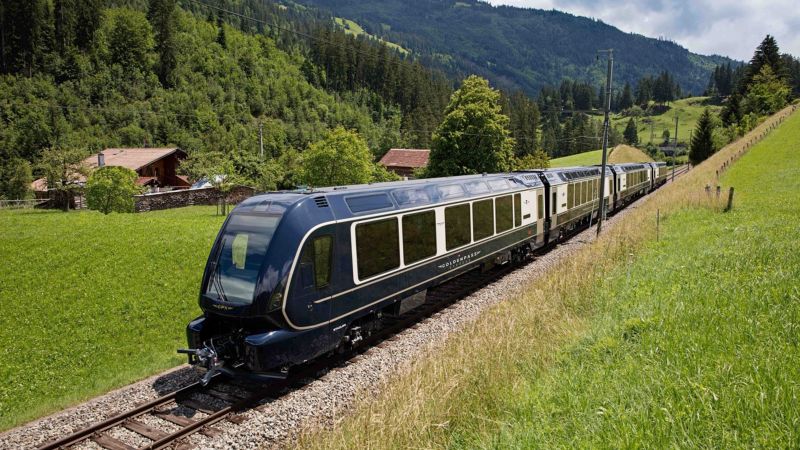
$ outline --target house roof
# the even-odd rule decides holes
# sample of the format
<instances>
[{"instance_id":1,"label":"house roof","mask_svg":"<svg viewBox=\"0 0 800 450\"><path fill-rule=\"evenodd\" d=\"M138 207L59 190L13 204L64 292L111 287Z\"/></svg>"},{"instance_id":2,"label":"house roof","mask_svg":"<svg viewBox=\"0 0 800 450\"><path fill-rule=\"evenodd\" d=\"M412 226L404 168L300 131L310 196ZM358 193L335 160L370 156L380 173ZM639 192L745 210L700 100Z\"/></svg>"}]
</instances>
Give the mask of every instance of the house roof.
<instances>
[{"instance_id":1,"label":"house roof","mask_svg":"<svg viewBox=\"0 0 800 450\"><path fill-rule=\"evenodd\" d=\"M179 152L183 157L186 153L178 148L173 147L171 148L108 148L103 150L104 162L105 166L119 166L128 168L135 171L150 164L174 153ZM93 168L98 167L98 154L94 154L83 161L86 166Z\"/></svg>"},{"instance_id":2,"label":"house roof","mask_svg":"<svg viewBox=\"0 0 800 450\"><path fill-rule=\"evenodd\" d=\"M391 149L381 158L380 163L386 167L397 167L418 168L427 166L429 157L430 150L426 149Z\"/></svg>"},{"instance_id":3,"label":"house roof","mask_svg":"<svg viewBox=\"0 0 800 450\"><path fill-rule=\"evenodd\" d=\"M135 171L172 154L177 152L180 157L185 157L186 153L182 150L176 147L169 148L108 148L103 150L104 162L105 166L116 166L125 167ZM47 191L47 184L45 178L40 178L31 183L31 188L35 191ZM98 167L98 154L96 153L83 160L82 165L94 169ZM82 175L76 177L76 181L81 183L86 181L86 177ZM140 184L152 181L139 179Z\"/></svg>"}]
</instances>

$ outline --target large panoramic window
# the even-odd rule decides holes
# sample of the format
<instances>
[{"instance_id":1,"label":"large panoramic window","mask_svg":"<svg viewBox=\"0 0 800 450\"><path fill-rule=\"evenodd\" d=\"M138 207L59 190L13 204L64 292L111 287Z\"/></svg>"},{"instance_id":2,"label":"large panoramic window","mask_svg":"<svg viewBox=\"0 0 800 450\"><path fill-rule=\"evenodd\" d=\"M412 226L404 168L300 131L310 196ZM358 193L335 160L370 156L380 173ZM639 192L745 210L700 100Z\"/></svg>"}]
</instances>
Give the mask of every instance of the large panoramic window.
<instances>
[{"instance_id":1,"label":"large panoramic window","mask_svg":"<svg viewBox=\"0 0 800 450\"><path fill-rule=\"evenodd\" d=\"M362 280L388 271L400 266L398 235L398 222L396 217L391 218L356 225L356 250L358 277Z\"/></svg>"},{"instance_id":2,"label":"large panoramic window","mask_svg":"<svg viewBox=\"0 0 800 450\"><path fill-rule=\"evenodd\" d=\"M436 235L435 212L431 210L403 216L402 220L403 230L403 245L404 263L407 265L423 259L427 258L436 254Z\"/></svg>"},{"instance_id":3,"label":"large panoramic window","mask_svg":"<svg viewBox=\"0 0 800 450\"><path fill-rule=\"evenodd\" d=\"M481 240L494 234L494 218L493 211L494 207L492 198L487 200L477 201L472 204L473 226L473 237L475 241Z\"/></svg>"},{"instance_id":4,"label":"large panoramic window","mask_svg":"<svg viewBox=\"0 0 800 450\"><path fill-rule=\"evenodd\" d=\"M470 205L467 203L445 208L445 237L447 251L467 244L471 242Z\"/></svg>"},{"instance_id":5,"label":"large panoramic window","mask_svg":"<svg viewBox=\"0 0 800 450\"><path fill-rule=\"evenodd\" d=\"M500 197L495 198L495 209L496 231L498 233L511 229L513 224L512 195Z\"/></svg>"},{"instance_id":6,"label":"large panoramic window","mask_svg":"<svg viewBox=\"0 0 800 450\"><path fill-rule=\"evenodd\" d=\"M514 195L514 226L520 226L522 222L522 208L521 195L522 194L518 193Z\"/></svg>"}]
</instances>

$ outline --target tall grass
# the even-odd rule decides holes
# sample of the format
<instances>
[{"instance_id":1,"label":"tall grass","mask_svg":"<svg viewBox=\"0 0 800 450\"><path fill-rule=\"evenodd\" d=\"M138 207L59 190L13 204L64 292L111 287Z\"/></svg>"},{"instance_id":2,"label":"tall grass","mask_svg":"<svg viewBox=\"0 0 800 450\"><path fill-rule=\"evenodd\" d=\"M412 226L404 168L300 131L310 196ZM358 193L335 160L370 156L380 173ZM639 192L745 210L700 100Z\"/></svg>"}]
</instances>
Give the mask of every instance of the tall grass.
<instances>
[{"instance_id":1,"label":"tall grass","mask_svg":"<svg viewBox=\"0 0 800 450\"><path fill-rule=\"evenodd\" d=\"M774 439L738 441L747 431L733 429L750 423L746 420L736 420L736 406L727 408L725 416L714 416L709 409L695 410L698 404L712 404L719 393L710 391L699 378L678 378L689 365L670 370L670 364L684 364L686 359L664 360L658 345L646 347L657 364L648 364L647 355L632 356L619 350L676 315L683 317L682 331L691 335L693 322L684 305L693 298L675 299L681 282L669 283L672 273L661 271L657 277L646 271L658 267L657 251L665 251L671 240L682 242L682 227L693 223L691 214L724 217L714 191L708 196L705 185L716 187L718 170L748 149L751 143L793 112L789 107L767 120L742 140L729 145L675 183L665 187L573 257L556 265L544 277L531 281L524 294L500 304L485 313L481 319L450 338L435 354L417 361L405 372L384 385L384 394L373 399L365 396L353 414L341 420L332 431L310 431L300 437L298 446L316 448L549 447L712 445L716 441L746 445L762 443L790 444L785 438L797 437L799 413L784 400L797 397L796 384L776 383L779 393L771 391L762 395L781 395L776 414L761 416L756 425L771 431L794 426L794 434L786 433ZM692 342L671 342L669 352L697 354L700 344L718 338L706 317ZM659 316L637 309L646 298L671 300ZM694 276L691 293L718 290L715 279ZM695 236L683 246L670 249L703 254L703 236ZM800 136L800 114L791 118L792 140ZM669 240L655 243L657 210L662 220L662 237ZM688 265L687 253L676 253L670 263ZM750 202L748 192L739 192L737 202ZM725 288L740 289L736 279L726 281ZM784 413L786 422L769 428L770 421L779 421ZM708 432L712 435L695 439L692 432ZM698 426L718 420L723 423L712 427ZM797 336L796 320L787 328ZM658 376L646 375L657 365ZM745 380L730 379L729 384L741 383ZM636 292L636 297L626 298L627 292ZM691 266L702 274L703 266ZM673 381L667 389L658 385ZM693 383L687 392L684 382ZM725 366L711 366L724 372ZM745 410L737 414L750 418ZM664 404L651 404L655 398ZM753 406L750 399L742 405Z\"/></svg>"}]
</instances>

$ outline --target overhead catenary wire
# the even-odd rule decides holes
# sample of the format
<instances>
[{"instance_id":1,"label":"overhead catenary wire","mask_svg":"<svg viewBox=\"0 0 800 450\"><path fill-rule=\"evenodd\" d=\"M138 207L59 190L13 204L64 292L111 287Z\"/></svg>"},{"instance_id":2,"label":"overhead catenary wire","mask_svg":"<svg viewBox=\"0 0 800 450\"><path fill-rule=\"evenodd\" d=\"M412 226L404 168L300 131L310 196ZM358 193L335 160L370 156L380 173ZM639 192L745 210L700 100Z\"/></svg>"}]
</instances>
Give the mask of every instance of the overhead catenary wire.
<instances>
[{"instance_id":1,"label":"overhead catenary wire","mask_svg":"<svg viewBox=\"0 0 800 450\"><path fill-rule=\"evenodd\" d=\"M120 106L66 105L49 104L45 105L28 104L24 107L28 109L32 108L48 110L57 109L76 111L86 110L91 111L105 111L107 110L120 111ZM191 114L167 111L139 110L135 109L124 109L124 112L132 113L153 115L157 117L182 117L194 119L198 118L197 114ZM580 140L602 140L601 136L578 135L565 138L556 138L553 142L576 142ZM436 130L402 129L397 130L403 133L431 133ZM465 136L480 137L487 137L492 135L484 133L478 133L460 132L458 133ZM515 137L512 132L512 137L517 140L530 141L541 141L541 138L536 139L521 137ZM253 124L254 127L258 128L258 121L254 117ZM217 115L217 119L220 120L226 117L225 115Z\"/></svg>"}]
</instances>

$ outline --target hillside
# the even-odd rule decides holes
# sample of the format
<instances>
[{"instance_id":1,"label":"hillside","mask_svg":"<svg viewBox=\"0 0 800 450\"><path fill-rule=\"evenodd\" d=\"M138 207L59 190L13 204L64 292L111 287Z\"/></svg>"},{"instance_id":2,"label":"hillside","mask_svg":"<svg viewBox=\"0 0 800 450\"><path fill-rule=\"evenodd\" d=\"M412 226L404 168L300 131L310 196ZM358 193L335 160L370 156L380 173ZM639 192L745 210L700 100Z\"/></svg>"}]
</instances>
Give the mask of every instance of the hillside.
<instances>
[{"instance_id":1,"label":"hillside","mask_svg":"<svg viewBox=\"0 0 800 450\"><path fill-rule=\"evenodd\" d=\"M678 143L688 143L690 132L694 129L697 121L705 108L709 108L714 113L719 113L721 106L708 104L708 97L692 97L671 102L669 109L663 113L637 119L637 128L639 140L642 145L647 143L660 144L663 140L662 135L665 130L669 131L670 137L674 139L675 127L675 117L678 116ZM622 115L616 114L612 116L612 126L622 133L629 119Z\"/></svg>"},{"instance_id":2,"label":"hillside","mask_svg":"<svg viewBox=\"0 0 800 450\"><path fill-rule=\"evenodd\" d=\"M605 65L595 62L596 49L615 48L615 81L621 84L627 81L633 83L644 75L667 70L674 74L684 91L698 94L706 88L710 74L715 65L728 60L722 57L697 55L671 42L623 32L602 22L561 12L501 6L497 7L475 0L451 1L416 0L378 0L367 2L352 0L298 0L305 5L313 5L330 11L333 15L354 21L367 32L393 42L411 51L428 63L442 68L458 79L473 72L485 77L504 89L519 88L531 95L536 94L543 85L559 83L564 77L594 81L598 86L605 76Z\"/></svg>"},{"instance_id":3,"label":"hillside","mask_svg":"<svg viewBox=\"0 0 800 450\"><path fill-rule=\"evenodd\" d=\"M579 166L596 165L602 163L602 150L595 150L557 158L550 160L550 167L564 167ZM652 161L652 158L637 148L626 145L619 145L610 150L608 157L608 164L615 164L631 162L639 162Z\"/></svg>"},{"instance_id":4,"label":"hillside","mask_svg":"<svg viewBox=\"0 0 800 450\"><path fill-rule=\"evenodd\" d=\"M616 164L634 162L644 162L653 161L653 159L638 148L627 145L620 145L615 147L608 157L608 162L612 164Z\"/></svg>"}]
</instances>

